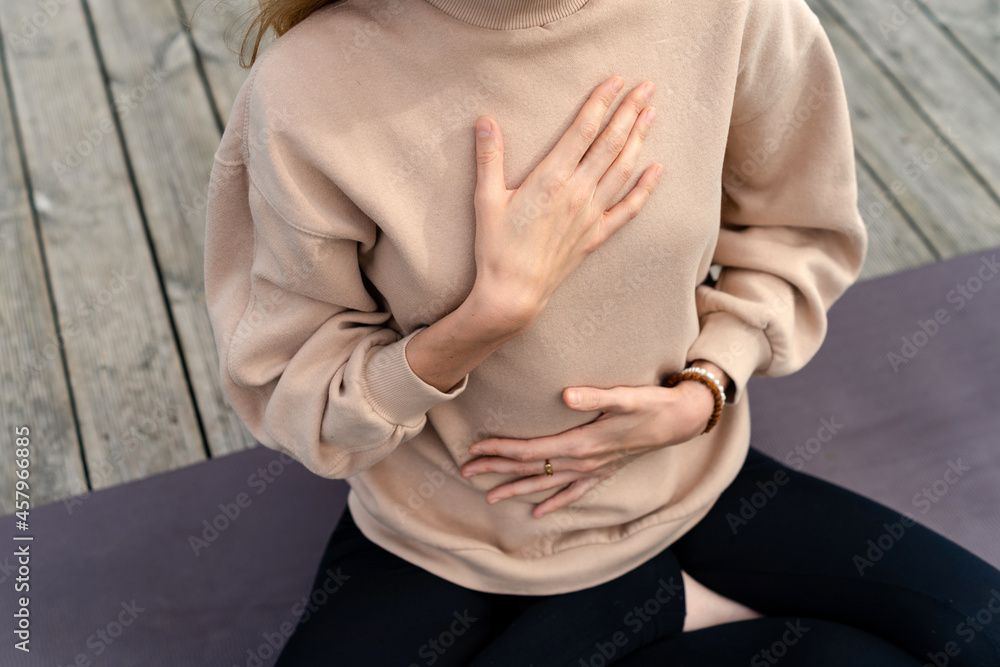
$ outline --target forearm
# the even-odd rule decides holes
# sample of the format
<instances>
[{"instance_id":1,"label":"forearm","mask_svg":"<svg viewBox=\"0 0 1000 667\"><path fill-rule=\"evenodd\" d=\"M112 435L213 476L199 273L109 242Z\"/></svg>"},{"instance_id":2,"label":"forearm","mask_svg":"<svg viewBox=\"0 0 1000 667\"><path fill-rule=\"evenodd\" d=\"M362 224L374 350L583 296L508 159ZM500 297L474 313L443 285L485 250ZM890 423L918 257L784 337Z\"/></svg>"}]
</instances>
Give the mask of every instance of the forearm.
<instances>
[{"instance_id":1,"label":"forearm","mask_svg":"<svg viewBox=\"0 0 1000 667\"><path fill-rule=\"evenodd\" d=\"M407 361L415 374L428 384L444 392L449 391L503 343L520 334L528 324L527 320L520 322L503 321L493 312L489 303L473 294L455 310L414 336L407 345L405 352Z\"/></svg>"}]
</instances>

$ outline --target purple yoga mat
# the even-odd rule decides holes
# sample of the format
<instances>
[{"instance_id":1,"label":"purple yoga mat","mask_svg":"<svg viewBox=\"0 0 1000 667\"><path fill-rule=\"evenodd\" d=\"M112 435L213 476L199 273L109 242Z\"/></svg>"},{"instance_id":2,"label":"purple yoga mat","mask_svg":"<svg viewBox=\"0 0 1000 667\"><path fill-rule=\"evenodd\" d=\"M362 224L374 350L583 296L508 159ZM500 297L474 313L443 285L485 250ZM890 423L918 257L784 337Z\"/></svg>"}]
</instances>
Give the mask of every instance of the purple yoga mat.
<instances>
[{"instance_id":1,"label":"purple yoga mat","mask_svg":"<svg viewBox=\"0 0 1000 667\"><path fill-rule=\"evenodd\" d=\"M264 667L273 664L279 646L296 620L295 605L307 594L329 534L345 506L347 483L318 477L273 451L257 448L31 510L30 532L30 655L13 649L17 567L14 516L0 520L0 565L1 667L19 665ZM831 309L829 330L823 347L803 370L783 378L752 378L748 392L752 407L752 444L782 462L874 498L945 535L1000 568L1000 344L1000 287L995 252L989 250L854 285Z\"/></svg>"},{"instance_id":2,"label":"purple yoga mat","mask_svg":"<svg viewBox=\"0 0 1000 667\"><path fill-rule=\"evenodd\" d=\"M879 501L955 541L990 563L1000 568L1000 279L999 250L980 252L852 286L830 309L827 340L807 366L795 374L779 378L754 377L751 381L751 444L779 461Z\"/></svg>"}]
</instances>

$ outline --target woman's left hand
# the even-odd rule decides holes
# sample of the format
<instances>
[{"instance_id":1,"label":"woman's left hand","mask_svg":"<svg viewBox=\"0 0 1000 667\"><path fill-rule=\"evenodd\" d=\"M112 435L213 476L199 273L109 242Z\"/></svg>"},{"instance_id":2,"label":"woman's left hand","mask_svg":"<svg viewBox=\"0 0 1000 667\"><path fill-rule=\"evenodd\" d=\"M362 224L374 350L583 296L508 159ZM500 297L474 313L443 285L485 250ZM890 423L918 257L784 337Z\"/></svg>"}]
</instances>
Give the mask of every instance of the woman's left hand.
<instances>
[{"instance_id":1,"label":"woman's left hand","mask_svg":"<svg viewBox=\"0 0 1000 667\"><path fill-rule=\"evenodd\" d=\"M516 473L524 478L493 488L486 496L490 504L510 497L570 485L536 506L532 515L537 518L577 500L602 481L610 477L623 465L619 461L633 458L658 449L683 443L702 433L714 409L714 395L708 387L697 381L682 381L674 387L652 386L633 387L623 386L606 389L587 387L569 387L562 394L567 406L578 411L603 410L596 420L556 435L525 440L492 438L472 443L470 453L482 456L466 463L462 468L463 478L487 472ZM716 375L725 388L729 378L715 365L700 363ZM550 459L554 474L550 477L545 474L545 459ZM573 402L572 393L579 393L579 402Z\"/></svg>"}]
</instances>

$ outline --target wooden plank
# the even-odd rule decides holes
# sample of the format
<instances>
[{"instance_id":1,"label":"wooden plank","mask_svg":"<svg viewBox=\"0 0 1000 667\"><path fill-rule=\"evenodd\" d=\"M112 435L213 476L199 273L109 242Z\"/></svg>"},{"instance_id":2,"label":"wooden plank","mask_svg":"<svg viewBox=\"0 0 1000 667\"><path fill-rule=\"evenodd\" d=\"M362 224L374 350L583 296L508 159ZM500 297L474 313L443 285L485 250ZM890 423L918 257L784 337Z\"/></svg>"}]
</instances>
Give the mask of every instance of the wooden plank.
<instances>
[{"instance_id":1,"label":"wooden plank","mask_svg":"<svg viewBox=\"0 0 1000 667\"><path fill-rule=\"evenodd\" d=\"M227 123L237 93L249 71L240 66L238 54L244 26L249 24L247 11L257 8L257 0L177 0L185 22L189 26L209 83L214 101L223 123ZM259 53L274 39L272 32L261 43Z\"/></svg>"},{"instance_id":2,"label":"wooden plank","mask_svg":"<svg viewBox=\"0 0 1000 667\"><path fill-rule=\"evenodd\" d=\"M13 101L20 123L59 322L79 321L78 334L65 339L66 361L92 488L102 488L175 468L205 458L204 446L132 185L81 3L60 4L30 38L10 39L16 28L8 29L5 44ZM14 27L31 23L39 9L34 3L0 2L0 25ZM90 309L97 314L81 321L77 313ZM128 103L123 101L120 110L127 114Z\"/></svg>"},{"instance_id":3,"label":"wooden plank","mask_svg":"<svg viewBox=\"0 0 1000 667\"><path fill-rule=\"evenodd\" d=\"M940 258L963 255L985 248L1000 246L1000 205L974 176L952 146L963 138L964 130L957 127L944 127L944 137L928 124L879 68L858 46L822 3L814 3L813 8L825 28L838 57L851 110L852 128L858 153L890 191L891 195ZM902 230L892 236L906 238ZM899 262L907 261L902 254Z\"/></svg>"},{"instance_id":4,"label":"wooden plank","mask_svg":"<svg viewBox=\"0 0 1000 667\"><path fill-rule=\"evenodd\" d=\"M923 12L912 11L886 29L886 22L893 17L893 6L861 0L810 0L811 7L825 9L830 17L830 32L834 34L833 22L851 36L851 41L873 61L893 83L902 99L948 146L948 151L937 151L942 158L925 171L919 188L913 188L910 206L921 200L919 190L937 186L937 191L922 198L924 213L913 212L913 219L934 241L943 257L1000 246L1000 222L993 207L984 207L982 192L996 205L1000 200L1000 144L1000 92L968 60ZM931 146L937 148L937 138L932 144L918 137L912 148L899 154L906 160ZM890 122L893 114L903 114L903 124L911 113L897 104L880 122ZM961 188L962 195L945 199L949 188ZM974 199L964 204L958 199L971 193ZM965 175L955 168L955 159L963 165ZM969 184L969 180L977 182L982 194ZM905 169L905 162L895 167L894 172Z\"/></svg>"},{"instance_id":5,"label":"wooden plank","mask_svg":"<svg viewBox=\"0 0 1000 667\"><path fill-rule=\"evenodd\" d=\"M15 447L18 427L28 427L28 490L31 506L35 507L86 491L88 487L57 333L47 286L42 256L21 163L21 157L5 85L0 87L0 188L0 426L0 485L5 491L0 497L0 515L15 512Z\"/></svg>"},{"instance_id":6,"label":"wooden plank","mask_svg":"<svg viewBox=\"0 0 1000 667\"><path fill-rule=\"evenodd\" d=\"M193 51L172 0L146 0L142 4L105 0L89 0L96 33L115 99L127 99L130 91L143 91L144 99L127 114L122 114L121 124L167 295L211 455L216 456L258 445L223 397L219 376L219 361L204 296L204 249L207 190L214 154L221 140L208 97L196 67ZM160 81L147 92L143 83L156 78Z\"/></svg>"},{"instance_id":7,"label":"wooden plank","mask_svg":"<svg viewBox=\"0 0 1000 667\"><path fill-rule=\"evenodd\" d=\"M934 262L937 258L906 220L893 196L891 189L880 185L864 162L859 161L857 168L859 191L859 205L869 236L868 252L858 282L892 274Z\"/></svg>"},{"instance_id":8,"label":"wooden plank","mask_svg":"<svg viewBox=\"0 0 1000 667\"><path fill-rule=\"evenodd\" d=\"M920 9L956 42L956 47L994 80L994 87L1000 79L1000 15L996 2L966 2L956 3L952 0L920 0ZM902 16L907 14L901 10Z\"/></svg>"}]
</instances>

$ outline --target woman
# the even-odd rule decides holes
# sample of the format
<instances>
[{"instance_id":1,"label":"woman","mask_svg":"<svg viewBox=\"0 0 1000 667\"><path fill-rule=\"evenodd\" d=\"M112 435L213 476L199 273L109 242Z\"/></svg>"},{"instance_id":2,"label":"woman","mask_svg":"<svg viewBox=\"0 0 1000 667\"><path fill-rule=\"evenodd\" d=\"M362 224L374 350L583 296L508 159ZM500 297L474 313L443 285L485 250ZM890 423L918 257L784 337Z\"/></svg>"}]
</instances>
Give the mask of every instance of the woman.
<instances>
[{"instance_id":1,"label":"woman","mask_svg":"<svg viewBox=\"0 0 1000 667\"><path fill-rule=\"evenodd\" d=\"M779 464L749 446L748 377L786 375L804 366L823 342L828 308L859 275L868 239L859 213L849 116L835 56L817 18L802 0L646 3L626 0L262 0L249 76L235 102L212 172L206 236L206 297L219 352L222 387L234 409L260 443L295 457L316 474L350 482L348 503L317 570L312 595L277 665L766 665L999 665L1000 624L982 625L967 643L959 627L986 605L1000 573L959 546L871 500ZM887 529L906 533L878 564L859 568L854 555ZM766 502L752 519L741 513L741 503L760 495ZM281 36L257 58L260 35L271 27Z\"/></svg>"}]
</instances>

